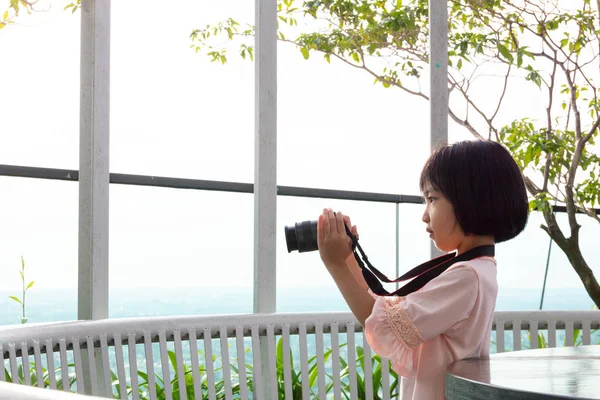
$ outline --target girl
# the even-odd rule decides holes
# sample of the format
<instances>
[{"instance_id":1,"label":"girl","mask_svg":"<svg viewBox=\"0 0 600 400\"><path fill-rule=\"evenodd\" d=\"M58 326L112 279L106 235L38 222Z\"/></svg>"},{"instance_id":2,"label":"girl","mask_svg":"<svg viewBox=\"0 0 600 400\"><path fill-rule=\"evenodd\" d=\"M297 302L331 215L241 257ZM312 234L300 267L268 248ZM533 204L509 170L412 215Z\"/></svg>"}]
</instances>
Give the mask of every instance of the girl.
<instances>
[{"instance_id":1,"label":"girl","mask_svg":"<svg viewBox=\"0 0 600 400\"><path fill-rule=\"evenodd\" d=\"M460 359L489 356L492 322L497 295L496 262L492 256L486 256L456 263L420 289L404 297L375 295L369 288L354 257L350 240L346 233L345 223L357 237L357 229L341 212L333 213L331 209L325 209L318 221L318 247L321 258L353 313L362 325L369 344L379 355L390 360L393 368L402 378L402 400L436 400L445 398L445 370L448 365ZM518 167L506 149L493 141L466 141L440 148L429 157L421 173L420 187L427 203L422 218L426 231L439 249L445 252L455 251L457 256L481 246L488 246L514 238L525 228L528 217L528 203L524 182Z\"/></svg>"}]
</instances>

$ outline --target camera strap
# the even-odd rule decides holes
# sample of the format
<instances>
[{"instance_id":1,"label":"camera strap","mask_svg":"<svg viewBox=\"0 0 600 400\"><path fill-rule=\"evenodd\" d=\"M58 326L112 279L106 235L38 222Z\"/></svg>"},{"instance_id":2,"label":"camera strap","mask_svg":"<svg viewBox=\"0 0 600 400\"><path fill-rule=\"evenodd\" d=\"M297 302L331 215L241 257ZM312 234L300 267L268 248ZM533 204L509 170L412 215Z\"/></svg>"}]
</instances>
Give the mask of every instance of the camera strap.
<instances>
[{"instance_id":1,"label":"camera strap","mask_svg":"<svg viewBox=\"0 0 600 400\"><path fill-rule=\"evenodd\" d=\"M361 270L365 280L372 292L380 296L405 296L420 289L433 279L440 275L451 266L458 262L466 261L481 257L488 256L493 257L495 254L495 245L485 245L474 248L458 256L454 252L437 257L422 264L412 269L395 280L391 280L373 266L359 244L357 238L353 236L346 225L346 232L351 239L354 256ZM391 293L384 289L380 281L391 283L402 282L410 279L414 279L397 290ZM358 255L357 250L362 255Z\"/></svg>"}]
</instances>

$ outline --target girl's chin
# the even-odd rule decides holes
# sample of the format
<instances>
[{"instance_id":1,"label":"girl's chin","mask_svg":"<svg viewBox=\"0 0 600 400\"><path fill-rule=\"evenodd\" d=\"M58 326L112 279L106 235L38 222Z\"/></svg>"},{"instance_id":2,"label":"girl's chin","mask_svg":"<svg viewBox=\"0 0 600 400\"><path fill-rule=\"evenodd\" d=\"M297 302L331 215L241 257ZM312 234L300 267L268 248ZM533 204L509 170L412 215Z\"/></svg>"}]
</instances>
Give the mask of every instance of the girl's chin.
<instances>
[{"instance_id":1,"label":"girl's chin","mask_svg":"<svg viewBox=\"0 0 600 400\"><path fill-rule=\"evenodd\" d=\"M432 240L436 248L442 252L448 253L453 251L457 248L456 247L452 248L450 247L452 246L444 245L444 243L440 243L433 238L432 239Z\"/></svg>"}]
</instances>

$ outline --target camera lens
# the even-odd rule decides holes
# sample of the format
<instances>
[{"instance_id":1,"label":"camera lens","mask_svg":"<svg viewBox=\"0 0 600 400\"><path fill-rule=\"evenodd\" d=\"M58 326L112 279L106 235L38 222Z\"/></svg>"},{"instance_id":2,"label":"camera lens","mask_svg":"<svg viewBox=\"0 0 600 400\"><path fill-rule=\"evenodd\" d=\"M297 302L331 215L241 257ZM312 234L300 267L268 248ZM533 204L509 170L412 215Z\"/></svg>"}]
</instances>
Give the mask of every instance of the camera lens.
<instances>
[{"instance_id":1,"label":"camera lens","mask_svg":"<svg viewBox=\"0 0 600 400\"><path fill-rule=\"evenodd\" d=\"M285 235L288 252L296 250L300 252L306 252L318 250L317 233L317 225L318 221L305 221L297 223L292 227L288 226L285 227Z\"/></svg>"}]
</instances>

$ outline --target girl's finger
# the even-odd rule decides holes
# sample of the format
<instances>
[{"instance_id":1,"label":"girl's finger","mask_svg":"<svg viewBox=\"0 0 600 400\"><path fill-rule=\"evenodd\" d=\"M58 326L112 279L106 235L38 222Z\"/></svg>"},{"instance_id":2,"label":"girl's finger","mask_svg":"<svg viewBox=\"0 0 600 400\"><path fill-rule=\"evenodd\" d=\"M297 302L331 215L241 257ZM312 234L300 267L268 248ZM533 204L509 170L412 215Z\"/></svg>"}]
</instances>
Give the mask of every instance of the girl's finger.
<instances>
[{"instance_id":1,"label":"girl's finger","mask_svg":"<svg viewBox=\"0 0 600 400\"><path fill-rule=\"evenodd\" d=\"M345 226L344 217L341 211L338 211L336 214L337 232L341 234L344 234L345 232Z\"/></svg>"},{"instance_id":2,"label":"girl's finger","mask_svg":"<svg viewBox=\"0 0 600 400\"><path fill-rule=\"evenodd\" d=\"M333 234L337 232L336 218L332 210L330 209L328 209L327 214L328 224L329 230L327 231L331 234Z\"/></svg>"},{"instance_id":3,"label":"girl's finger","mask_svg":"<svg viewBox=\"0 0 600 400\"><path fill-rule=\"evenodd\" d=\"M322 248L321 244L323 243L324 235L324 220L323 215L320 215L318 219L317 228L317 234L318 248Z\"/></svg>"},{"instance_id":4,"label":"girl's finger","mask_svg":"<svg viewBox=\"0 0 600 400\"><path fill-rule=\"evenodd\" d=\"M351 227L352 226L351 222L350 217L345 215L344 217L344 221L348 227Z\"/></svg>"},{"instance_id":5,"label":"girl's finger","mask_svg":"<svg viewBox=\"0 0 600 400\"><path fill-rule=\"evenodd\" d=\"M351 232L358 240L359 235L358 234L356 225L351 227Z\"/></svg>"},{"instance_id":6,"label":"girl's finger","mask_svg":"<svg viewBox=\"0 0 600 400\"><path fill-rule=\"evenodd\" d=\"M328 213L328 211L324 211L323 215L323 235L324 237L330 233L331 231L330 223L330 219Z\"/></svg>"}]
</instances>

